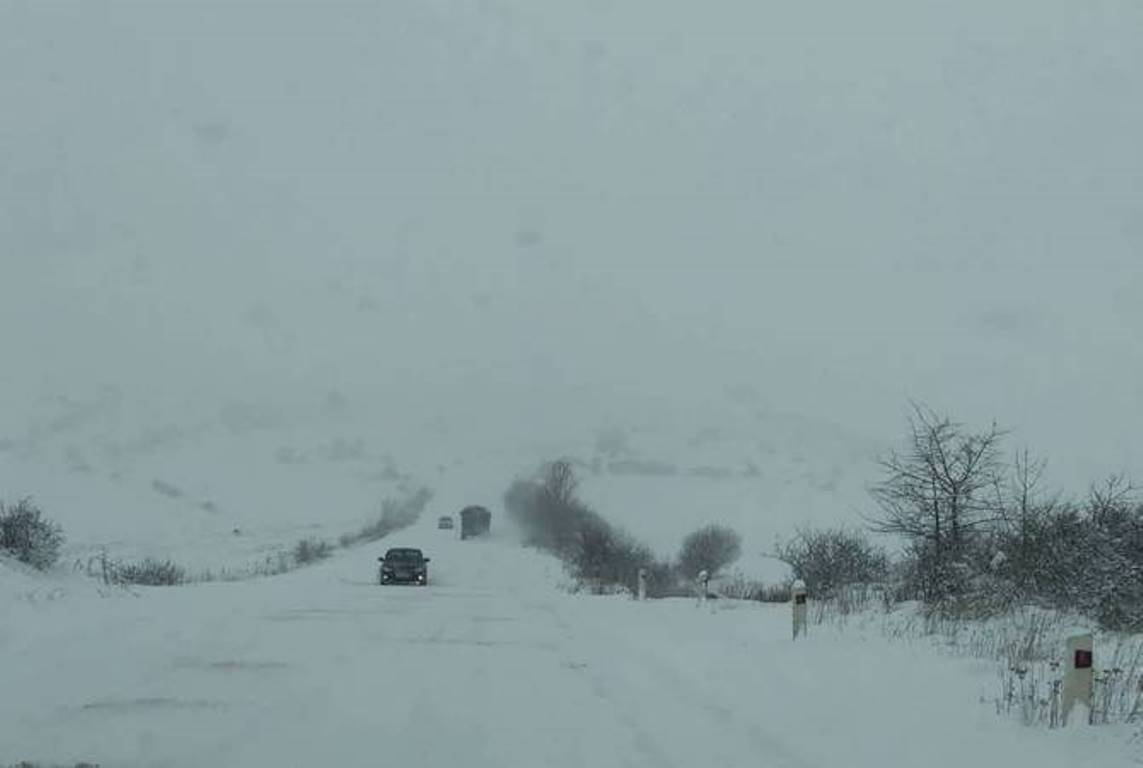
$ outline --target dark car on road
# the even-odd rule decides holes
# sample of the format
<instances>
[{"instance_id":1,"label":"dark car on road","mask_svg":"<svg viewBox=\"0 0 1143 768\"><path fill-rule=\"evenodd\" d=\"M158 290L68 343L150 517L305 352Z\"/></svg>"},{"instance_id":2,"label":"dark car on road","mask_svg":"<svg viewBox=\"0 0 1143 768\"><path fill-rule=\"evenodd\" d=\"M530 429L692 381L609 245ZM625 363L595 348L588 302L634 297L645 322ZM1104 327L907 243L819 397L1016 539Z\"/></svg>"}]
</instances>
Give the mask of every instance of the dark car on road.
<instances>
[{"instance_id":1,"label":"dark car on road","mask_svg":"<svg viewBox=\"0 0 1143 768\"><path fill-rule=\"evenodd\" d=\"M378 558L380 563L379 574L379 584L384 585L402 583L424 586L428 584L428 574L427 565L431 559L424 556L422 550L415 548L390 548L383 557Z\"/></svg>"}]
</instances>

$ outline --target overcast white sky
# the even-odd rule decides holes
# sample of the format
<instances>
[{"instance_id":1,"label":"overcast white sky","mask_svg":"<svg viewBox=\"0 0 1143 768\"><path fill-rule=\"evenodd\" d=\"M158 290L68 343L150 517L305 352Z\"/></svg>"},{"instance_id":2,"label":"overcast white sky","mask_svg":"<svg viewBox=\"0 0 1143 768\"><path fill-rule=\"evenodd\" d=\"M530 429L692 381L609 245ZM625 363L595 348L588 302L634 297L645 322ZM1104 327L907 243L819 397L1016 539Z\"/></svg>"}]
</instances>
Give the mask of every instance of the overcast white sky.
<instances>
[{"instance_id":1,"label":"overcast white sky","mask_svg":"<svg viewBox=\"0 0 1143 768\"><path fill-rule=\"evenodd\" d=\"M918 398L975 423L997 418L1063 466L1143 472L1139 424L1143 394L1143 5L1131 0L812 3L730 2L433 2L0 2L0 429L21 430L30 403L59 393L80 399L113 387L127 404L149 402L178 414L240 398L294 404L336 388L390 410L463 422L474 411L549 429L615 421L630 409L662 416L724 404L728 388L754 387L760 402L886 437L899 433L906 397Z\"/></svg>"}]
</instances>

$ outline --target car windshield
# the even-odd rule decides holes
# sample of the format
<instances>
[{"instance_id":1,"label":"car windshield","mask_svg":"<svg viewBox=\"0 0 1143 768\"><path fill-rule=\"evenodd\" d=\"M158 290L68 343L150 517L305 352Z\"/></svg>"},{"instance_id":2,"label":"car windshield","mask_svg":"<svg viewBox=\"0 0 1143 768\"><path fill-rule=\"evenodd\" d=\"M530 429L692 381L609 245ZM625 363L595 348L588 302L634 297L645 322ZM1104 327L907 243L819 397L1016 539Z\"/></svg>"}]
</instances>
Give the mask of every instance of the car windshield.
<instances>
[{"instance_id":1,"label":"car windshield","mask_svg":"<svg viewBox=\"0 0 1143 768\"><path fill-rule=\"evenodd\" d=\"M418 562L423 559L423 555L420 550L412 549L397 549L388 551L385 557L386 561L391 562Z\"/></svg>"}]
</instances>

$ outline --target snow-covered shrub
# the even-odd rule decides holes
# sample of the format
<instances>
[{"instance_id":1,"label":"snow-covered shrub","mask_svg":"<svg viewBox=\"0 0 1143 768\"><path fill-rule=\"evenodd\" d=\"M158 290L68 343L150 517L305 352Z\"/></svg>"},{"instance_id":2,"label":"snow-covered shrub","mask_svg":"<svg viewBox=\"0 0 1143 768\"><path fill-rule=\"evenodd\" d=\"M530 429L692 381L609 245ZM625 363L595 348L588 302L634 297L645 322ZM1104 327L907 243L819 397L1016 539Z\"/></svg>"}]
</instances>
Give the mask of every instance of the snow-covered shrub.
<instances>
[{"instance_id":1,"label":"snow-covered shrub","mask_svg":"<svg viewBox=\"0 0 1143 768\"><path fill-rule=\"evenodd\" d=\"M333 548L331 544L325 541L313 538L307 538L298 541L293 549L293 557L295 562L300 565L305 565L325 559L332 554Z\"/></svg>"},{"instance_id":2,"label":"snow-covered shrub","mask_svg":"<svg viewBox=\"0 0 1143 768\"><path fill-rule=\"evenodd\" d=\"M872 544L861 531L841 527L823 529L803 528L798 530L793 539L778 546L776 556L791 567L795 577L804 581L811 595L820 598L832 595L842 587L857 584L883 583L889 575L889 559L884 550Z\"/></svg>"},{"instance_id":3,"label":"snow-covered shrub","mask_svg":"<svg viewBox=\"0 0 1143 768\"><path fill-rule=\"evenodd\" d=\"M984 618L1003 614L1023 604L1080 612L1109 630L1143 631L1143 505L1129 479L1119 474L1091 486L1085 498L1075 501L1041 488L1046 462L1023 450L1010 462L1003 458L1002 443L1006 433L995 426L975 433L917 404L903 449L878 460L884 476L871 490L878 512L866 518L876 531L901 537L903 556L894 566L896 600L922 599L929 610L952 616ZM806 569L805 579L814 578L813 569Z\"/></svg>"},{"instance_id":4,"label":"snow-covered shrub","mask_svg":"<svg viewBox=\"0 0 1143 768\"><path fill-rule=\"evenodd\" d=\"M678 567L683 577L692 578L702 571L707 571L712 578L725 568L737 560L741 553L741 538L737 532L727 527L712 524L694 531L684 539L678 559Z\"/></svg>"},{"instance_id":5,"label":"snow-covered shrub","mask_svg":"<svg viewBox=\"0 0 1143 768\"><path fill-rule=\"evenodd\" d=\"M169 560L164 561L151 558L147 558L137 563L122 563L116 564L113 570L115 583L148 586L176 586L185 583L188 579L186 570L181 566Z\"/></svg>"},{"instance_id":6,"label":"snow-covered shrub","mask_svg":"<svg viewBox=\"0 0 1143 768\"><path fill-rule=\"evenodd\" d=\"M1020 497L1004 503L1001 514L974 556L967 563L966 589L943 609L966 615L986 616L1001 613L1014 606L1030 604L1083 613L1108 630L1137 631L1143 628L1143 507L1136 502L1131 486L1122 478L1115 476L1101 485L1093 486L1085 500L1078 502Z\"/></svg>"},{"instance_id":7,"label":"snow-covered shrub","mask_svg":"<svg viewBox=\"0 0 1143 768\"><path fill-rule=\"evenodd\" d=\"M104 551L86 561L86 571L89 576L100 579L107 585L174 586L193 581L186 569L170 560L160 560L148 557L138 562L126 562L109 557ZM214 579L201 576L194 580L205 581ZM82 567L82 563L77 563L77 568Z\"/></svg>"},{"instance_id":8,"label":"snow-covered shrub","mask_svg":"<svg viewBox=\"0 0 1143 768\"><path fill-rule=\"evenodd\" d=\"M791 599L791 582L768 583L748 578L740 572L731 576L718 579L712 586L716 593L722 597L737 600L747 600L771 603L788 603Z\"/></svg>"},{"instance_id":9,"label":"snow-covered shrub","mask_svg":"<svg viewBox=\"0 0 1143 768\"><path fill-rule=\"evenodd\" d=\"M660 575L657 571L652 579L651 571L655 564L654 555L648 548L636 542L627 534L614 528L600 518L594 516L584 520L584 525L568 553L568 563L576 577L584 581L600 585L600 590L604 590L608 585L619 585L633 592L637 589L638 572L642 568L649 569L648 590L653 596L660 585Z\"/></svg>"},{"instance_id":10,"label":"snow-covered shrub","mask_svg":"<svg viewBox=\"0 0 1143 768\"><path fill-rule=\"evenodd\" d=\"M41 510L29 499L24 499L9 507L0 502L0 550L20 561L40 570L46 570L57 562L64 539L61 527L43 517Z\"/></svg>"}]
</instances>

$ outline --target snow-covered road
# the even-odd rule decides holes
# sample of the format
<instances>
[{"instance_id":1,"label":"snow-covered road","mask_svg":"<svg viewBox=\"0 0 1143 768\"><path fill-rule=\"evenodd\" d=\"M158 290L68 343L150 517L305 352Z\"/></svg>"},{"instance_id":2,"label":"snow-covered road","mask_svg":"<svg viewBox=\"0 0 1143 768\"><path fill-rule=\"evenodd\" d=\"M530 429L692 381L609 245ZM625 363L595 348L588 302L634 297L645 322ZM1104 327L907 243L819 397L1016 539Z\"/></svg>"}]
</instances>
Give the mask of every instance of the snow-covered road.
<instances>
[{"instance_id":1,"label":"snow-covered road","mask_svg":"<svg viewBox=\"0 0 1143 768\"><path fill-rule=\"evenodd\" d=\"M1129 764L1120 740L1098 741L1084 733L1044 733L999 721L979 699L991 671L920 647L889 643L857 633L817 632L805 643L791 644L786 608L732 603L701 607L684 600L636 603L626 599L573 596L557 590L558 568L546 558L503 542L459 542L426 527L403 535L399 543L421 544L433 558L432 586L379 588L371 580L378 547L366 547L287 576L249 582L139 591L139 596L100 598L71 583L61 591L37 590L35 601L6 593L0 640L0 765L19 760L100 762L103 766L464 766L468 768L567 766L838 768L900 766L1109 766Z\"/></svg>"}]
</instances>

